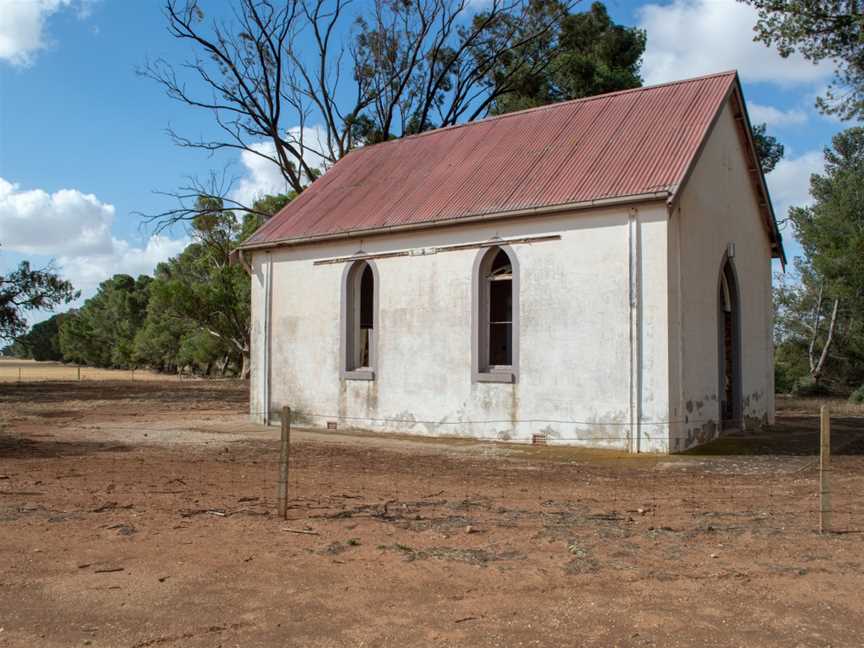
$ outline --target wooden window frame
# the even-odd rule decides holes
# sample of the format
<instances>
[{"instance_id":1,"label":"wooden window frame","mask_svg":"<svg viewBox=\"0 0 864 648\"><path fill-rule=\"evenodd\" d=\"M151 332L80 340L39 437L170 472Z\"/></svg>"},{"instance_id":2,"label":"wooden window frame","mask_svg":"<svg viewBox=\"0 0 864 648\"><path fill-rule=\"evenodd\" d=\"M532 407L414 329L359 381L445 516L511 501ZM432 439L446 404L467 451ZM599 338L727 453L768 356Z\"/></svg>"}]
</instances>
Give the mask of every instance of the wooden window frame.
<instances>
[{"instance_id":1,"label":"wooden window frame","mask_svg":"<svg viewBox=\"0 0 864 648\"><path fill-rule=\"evenodd\" d=\"M362 259L347 265L343 273L341 297L340 340L340 377L344 380L372 381L377 378L377 355L380 324L378 309L380 287L379 276L376 265L372 260ZM356 352L357 338L357 329L360 316L360 295L362 276L367 267L371 270L373 283L373 306L372 319L373 323L369 340L369 359L368 366L357 366Z\"/></svg>"},{"instance_id":2,"label":"wooden window frame","mask_svg":"<svg viewBox=\"0 0 864 648\"><path fill-rule=\"evenodd\" d=\"M519 340L520 336L519 313L520 272L515 252L508 245L497 245L480 250L475 259L473 271L472 288L472 381L476 383L517 383L519 374ZM489 272L496 256L503 251L507 256L511 265L512 274L510 279L512 292L511 300L511 365L489 365L489 329L490 285Z\"/></svg>"}]
</instances>

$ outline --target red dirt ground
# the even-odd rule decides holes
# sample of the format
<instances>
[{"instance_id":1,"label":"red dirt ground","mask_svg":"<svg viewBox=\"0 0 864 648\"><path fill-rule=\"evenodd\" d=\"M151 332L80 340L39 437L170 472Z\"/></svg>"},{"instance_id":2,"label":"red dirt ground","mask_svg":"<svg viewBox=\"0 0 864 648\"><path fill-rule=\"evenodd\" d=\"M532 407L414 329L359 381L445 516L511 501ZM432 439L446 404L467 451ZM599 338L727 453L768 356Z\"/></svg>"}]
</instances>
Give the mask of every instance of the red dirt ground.
<instances>
[{"instance_id":1,"label":"red dirt ground","mask_svg":"<svg viewBox=\"0 0 864 648\"><path fill-rule=\"evenodd\" d=\"M815 416L781 417L776 428L759 435L723 440L697 454L671 457L636 457L576 450L297 431L292 436L289 521L276 518L277 429L247 424L245 386L233 383L82 383L0 384L0 646L192 646L859 646L864 644L864 507L861 503L864 421L852 418L835 421L833 479L836 534L816 534Z\"/></svg>"}]
</instances>

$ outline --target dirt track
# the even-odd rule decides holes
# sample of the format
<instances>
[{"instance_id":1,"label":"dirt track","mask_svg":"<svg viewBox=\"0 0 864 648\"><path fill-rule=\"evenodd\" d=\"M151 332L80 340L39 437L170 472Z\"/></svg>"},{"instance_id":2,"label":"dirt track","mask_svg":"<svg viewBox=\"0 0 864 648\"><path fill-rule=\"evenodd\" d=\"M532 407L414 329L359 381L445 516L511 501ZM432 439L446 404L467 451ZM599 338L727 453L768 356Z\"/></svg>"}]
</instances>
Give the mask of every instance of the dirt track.
<instances>
[{"instance_id":1,"label":"dirt track","mask_svg":"<svg viewBox=\"0 0 864 648\"><path fill-rule=\"evenodd\" d=\"M245 387L230 383L87 382L0 385L0 646L470 646L858 646L864 644L864 506L860 503L864 421L848 418L835 422L835 517L842 534L815 534L815 417L782 418L774 433L722 442L702 455L644 458L558 449L296 432L292 444L289 522L276 519L277 431L245 423Z\"/></svg>"}]
</instances>

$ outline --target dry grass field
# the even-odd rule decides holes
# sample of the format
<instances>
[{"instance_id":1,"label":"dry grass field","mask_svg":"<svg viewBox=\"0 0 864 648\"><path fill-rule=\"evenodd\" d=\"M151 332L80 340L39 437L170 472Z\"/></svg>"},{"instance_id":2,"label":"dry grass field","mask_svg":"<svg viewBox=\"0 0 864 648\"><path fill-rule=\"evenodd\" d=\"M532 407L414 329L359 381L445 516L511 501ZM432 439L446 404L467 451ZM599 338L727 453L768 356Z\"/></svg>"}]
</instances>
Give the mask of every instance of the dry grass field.
<instances>
[{"instance_id":1,"label":"dry grass field","mask_svg":"<svg viewBox=\"0 0 864 648\"><path fill-rule=\"evenodd\" d=\"M67 364L56 362L40 362L10 358L0 358L0 382L68 381L79 380L96 380L100 381L121 380L156 380L161 381L170 380L172 377L149 370L139 369L134 371L126 370L105 369Z\"/></svg>"},{"instance_id":2,"label":"dry grass field","mask_svg":"<svg viewBox=\"0 0 864 648\"><path fill-rule=\"evenodd\" d=\"M777 407L785 416L796 415L813 415L818 413L821 405L827 405L833 415L841 416L864 417L864 404L858 403L850 403L847 399L831 398L798 398L780 395L777 399Z\"/></svg>"},{"instance_id":3,"label":"dry grass field","mask_svg":"<svg viewBox=\"0 0 864 648\"><path fill-rule=\"evenodd\" d=\"M288 521L276 517L278 430L247 423L246 385L227 381L134 381L28 382L0 384L0 647L401 646L864 646L864 502L864 420L846 414L834 420L836 534L817 534L815 452L818 445L815 403L787 403L773 430L721 440L697 453L668 457L639 457L579 450L295 430L292 435Z\"/></svg>"}]
</instances>

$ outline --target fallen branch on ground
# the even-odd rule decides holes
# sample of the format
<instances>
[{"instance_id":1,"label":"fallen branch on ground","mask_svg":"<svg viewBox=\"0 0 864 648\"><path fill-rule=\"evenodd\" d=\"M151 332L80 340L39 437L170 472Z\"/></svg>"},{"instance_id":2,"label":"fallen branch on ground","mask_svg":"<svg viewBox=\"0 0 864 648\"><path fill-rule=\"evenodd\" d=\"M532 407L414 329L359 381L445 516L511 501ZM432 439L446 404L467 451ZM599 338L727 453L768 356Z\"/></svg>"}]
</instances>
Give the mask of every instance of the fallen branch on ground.
<instances>
[{"instance_id":1,"label":"fallen branch on ground","mask_svg":"<svg viewBox=\"0 0 864 648\"><path fill-rule=\"evenodd\" d=\"M289 528L284 528L281 530L288 532L298 534L314 535L316 536L320 535L318 532L310 530L293 529Z\"/></svg>"}]
</instances>

